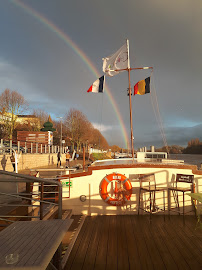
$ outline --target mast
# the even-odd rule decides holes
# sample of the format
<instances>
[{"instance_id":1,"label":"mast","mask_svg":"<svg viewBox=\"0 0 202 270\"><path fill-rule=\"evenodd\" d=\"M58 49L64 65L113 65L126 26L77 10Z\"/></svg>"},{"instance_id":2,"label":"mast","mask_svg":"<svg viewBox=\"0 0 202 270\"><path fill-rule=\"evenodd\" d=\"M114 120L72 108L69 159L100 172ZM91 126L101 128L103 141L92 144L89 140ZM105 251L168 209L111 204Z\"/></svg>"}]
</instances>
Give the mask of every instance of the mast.
<instances>
[{"instance_id":1,"label":"mast","mask_svg":"<svg viewBox=\"0 0 202 270\"><path fill-rule=\"evenodd\" d=\"M128 57L128 74L129 90L129 103L130 117L130 121L131 137L131 145L132 157L134 160L134 151L133 136L133 128L132 113L132 109L131 94L132 94L131 89L130 74L130 65L129 50L129 41L127 38L126 43L127 41Z\"/></svg>"}]
</instances>

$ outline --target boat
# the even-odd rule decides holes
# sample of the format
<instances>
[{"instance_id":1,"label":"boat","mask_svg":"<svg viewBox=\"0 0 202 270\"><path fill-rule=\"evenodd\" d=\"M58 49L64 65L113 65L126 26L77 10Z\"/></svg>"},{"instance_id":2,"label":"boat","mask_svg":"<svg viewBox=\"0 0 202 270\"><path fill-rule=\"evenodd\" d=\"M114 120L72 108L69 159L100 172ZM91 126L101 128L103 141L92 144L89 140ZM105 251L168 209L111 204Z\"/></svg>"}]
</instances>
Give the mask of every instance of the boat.
<instances>
[{"instance_id":1,"label":"boat","mask_svg":"<svg viewBox=\"0 0 202 270\"><path fill-rule=\"evenodd\" d=\"M182 226L181 220L175 219L163 223L161 219L155 221L154 227L143 217L137 219L134 215L141 214L145 214L149 211L141 211L139 214L140 196L140 184L142 176L155 176L156 186L160 188L168 189L175 184L177 174L185 179L194 178L193 192L202 193L202 170L198 170L196 165L192 165L184 164L183 160L176 161L168 158L167 153L162 153L153 151L147 152L137 152L135 157L132 143L132 157L103 160L98 160L94 162L83 171L75 171L75 169L67 169L65 174L58 176L57 180L61 181L62 187L62 205L63 211L71 209L74 216L81 215L87 217L83 224L81 231L78 231L79 237L75 238L76 242L72 244L73 249L71 251L71 246L64 256L64 269L82 269L91 267L93 269L101 269L110 267L112 269L147 269L180 268L191 268L192 266L198 269L201 262L200 251L200 241L198 241L198 233L190 231L190 224L186 227ZM163 212L168 214L168 191L163 198L161 192L156 192L153 203L156 207L152 209L152 213L161 214L163 205L167 205ZM142 206L147 210L151 204L150 196L142 196ZM189 197L186 197L185 206L187 210L192 209L193 205ZM54 245L55 234L54 229L57 233L59 230L52 223L51 231ZM47 266L54 253L50 245L51 254L44 264ZM29 255L25 260L21 253L17 254L17 259L23 257L23 261L28 261ZM13 259L14 252L6 256L9 260ZM39 190L38 185L32 188L37 194ZM178 200L181 209L182 207L182 196ZM38 234L44 243L41 231ZM61 185L57 182L59 191L61 192ZM36 260L31 260L31 268ZM66 221L62 221L58 218L57 222L70 222ZM40 205L43 212L43 201ZM177 204L173 197L172 203ZM133 134L131 130L131 137L133 142ZM21 242L21 235L17 235ZM3 173L11 175L15 173ZM30 181L34 181L29 175ZM31 235L35 238L33 235L33 226ZM62 238L58 240L58 246ZM39 179L42 184L43 179ZM61 198L58 194L59 202ZM62 212L60 207L60 217ZM15 229L15 224L11 228ZM28 236L31 236L28 230ZM8 251L11 252L10 246ZM34 176L38 177L38 173ZM46 244L46 248L50 246Z\"/></svg>"},{"instance_id":2,"label":"boat","mask_svg":"<svg viewBox=\"0 0 202 270\"><path fill-rule=\"evenodd\" d=\"M202 171L199 171L196 166L184 164L183 160L178 161L169 159L166 153L155 152L153 146L150 152L137 152L136 156L134 155L132 110L131 97L132 93L130 79L130 72L133 70L149 70L153 71L153 67L131 68L129 56L129 42L127 39L125 44L113 55L103 59L103 70L107 75L112 76L124 71L128 71L128 77L129 85L128 89L130 118L131 158L122 158L121 155L115 155L116 159L102 160L98 160L91 164L85 172L73 173L68 176L66 175L61 176L60 180L63 184L63 208L67 209L72 208L73 214L96 215L121 215L136 214L140 212L138 211L140 195L139 196L140 179L142 175L154 175L155 179L155 185L167 189L175 184L177 174L194 176L194 192L202 192ZM138 82L135 92L141 94L150 93L150 78L146 78L145 80ZM163 204L162 192L157 192L154 203L157 209L161 209ZM179 201L176 201L176 196L169 198L166 192L166 202L171 199L175 206L182 203L182 197L179 197ZM151 201L148 196L141 198L145 208L147 210ZM192 208L191 200L186 198L186 208ZM165 212L168 212L167 202ZM138 88L140 84L142 88ZM66 194L69 194L67 199Z\"/></svg>"}]
</instances>

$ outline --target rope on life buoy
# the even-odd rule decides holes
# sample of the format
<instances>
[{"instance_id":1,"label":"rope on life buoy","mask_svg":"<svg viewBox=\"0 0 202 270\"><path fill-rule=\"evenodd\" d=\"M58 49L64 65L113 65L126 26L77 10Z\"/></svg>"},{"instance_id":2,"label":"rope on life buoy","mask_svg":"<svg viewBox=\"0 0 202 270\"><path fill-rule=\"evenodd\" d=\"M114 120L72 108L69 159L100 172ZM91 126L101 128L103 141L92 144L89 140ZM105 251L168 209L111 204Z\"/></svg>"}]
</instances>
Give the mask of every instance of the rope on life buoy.
<instances>
[{"instance_id":1,"label":"rope on life buoy","mask_svg":"<svg viewBox=\"0 0 202 270\"><path fill-rule=\"evenodd\" d=\"M107 203L114 206L122 206L127 203L126 202L130 200L132 193L132 186L130 180L124 175L117 173L111 173L113 174L106 175L102 180L100 184L100 195L103 200ZM112 188L111 190L112 196L110 196L108 191L107 190L109 183L114 183L111 181L115 181L115 189Z\"/></svg>"}]
</instances>

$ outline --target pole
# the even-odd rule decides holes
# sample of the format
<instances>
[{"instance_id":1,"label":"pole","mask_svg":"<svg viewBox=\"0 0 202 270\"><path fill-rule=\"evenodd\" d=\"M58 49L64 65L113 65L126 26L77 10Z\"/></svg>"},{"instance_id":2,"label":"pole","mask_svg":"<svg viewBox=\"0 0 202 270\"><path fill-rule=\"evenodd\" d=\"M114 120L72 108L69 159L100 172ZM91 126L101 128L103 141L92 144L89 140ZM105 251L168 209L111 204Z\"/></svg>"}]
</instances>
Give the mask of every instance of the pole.
<instances>
[{"instance_id":1,"label":"pole","mask_svg":"<svg viewBox=\"0 0 202 270\"><path fill-rule=\"evenodd\" d=\"M134 160L134 151L133 136L133 128L132 113L132 109L131 94L131 90L130 75L130 69L128 69L128 73L129 87L129 100L130 116L130 120L131 136L131 143L132 157Z\"/></svg>"},{"instance_id":2,"label":"pole","mask_svg":"<svg viewBox=\"0 0 202 270\"><path fill-rule=\"evenodd\" d=\"M131 71L130 67L129 52L129 40L127 40L128 56L128 73L129 89L129 100L130 116L130 120L131 136L131 145L132 157L134 160L134 152L133 137L133 128L132 113L132 109L131 94L131 90L130 75L130 69Z\"/></svg>"},{"instance_id":3,"label":"pole","mask_svg":"<svg viewBox=\"0 0 202 270\"><path fill-rule=\"evenodd\" d=\"M62 154L62 117L61 119L61 134L60 147L60 154Z\"/></svg>"}]
</instances>

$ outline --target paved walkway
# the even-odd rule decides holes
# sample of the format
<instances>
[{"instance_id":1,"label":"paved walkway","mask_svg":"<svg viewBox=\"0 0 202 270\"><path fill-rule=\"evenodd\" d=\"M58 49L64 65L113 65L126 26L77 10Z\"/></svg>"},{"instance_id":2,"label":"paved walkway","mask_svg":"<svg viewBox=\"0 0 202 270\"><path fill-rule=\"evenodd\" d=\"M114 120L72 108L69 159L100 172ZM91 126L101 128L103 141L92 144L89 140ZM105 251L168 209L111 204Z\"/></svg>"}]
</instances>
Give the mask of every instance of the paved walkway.
<instances>
[{"instance_id":1,"label":"paved walkway","mask_svg":"<svg viewBox=\"0 0 202 270\"><path fill-rule=\"evenodd\" d=\"M31 169L33 171L35 169L46 169L48 170L43 172L41 170L40 175L40 177L45 178L53 178L57 176L57 175L64 174L64 171L58 171L57 169L60 169L60 166L57 167L57 164L53 164L53 165L44 166L36 168ZM81 160L74 160L70 162L70 168L73 168L76 167L79 163L82 167L83 165L83 161ZM19 170L19 173L22 174L30 175L30 169L26 169L24 170ZM62 163L61 169L65 169L66 164L64 163ZM86 161L86 164L90 163ZM48 171L50 168L51 170L52 171ZM54 170L55 168L55 171L52 170Z\"/></svg>"}]
</instances>

